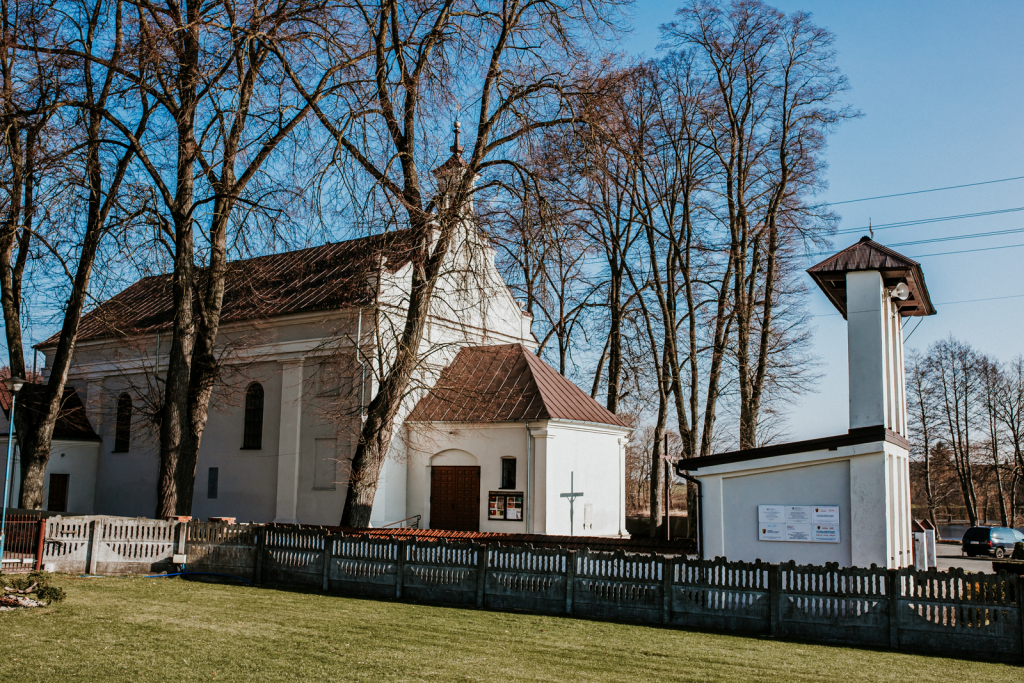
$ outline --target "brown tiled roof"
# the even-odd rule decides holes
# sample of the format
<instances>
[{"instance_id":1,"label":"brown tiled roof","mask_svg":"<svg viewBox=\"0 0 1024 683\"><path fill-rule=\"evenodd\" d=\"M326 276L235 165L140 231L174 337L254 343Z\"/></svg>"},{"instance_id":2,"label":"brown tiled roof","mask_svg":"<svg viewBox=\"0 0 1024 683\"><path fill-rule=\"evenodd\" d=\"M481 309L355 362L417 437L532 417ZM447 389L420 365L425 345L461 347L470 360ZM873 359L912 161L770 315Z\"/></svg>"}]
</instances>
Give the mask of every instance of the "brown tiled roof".
<instances>
[{"instance_id":1,"label":"brown tiled roof","mask_svg":"<svg viewBox=\"0 0 1024 683\"><path fill-rule=\"evenodd\" d=\"M893 287L902 282L906 283L911 293L906 301L893 300L902 316L921 316L932 315L937 312L931 302L920 264L865 236L856 243L808 269L808 273L842 315L846 318L846 272L874 270L880 271L886 287Z\"/></svg>"},{"instance_id":2,"label":"brown tiled roof","mask_svg":"<svg viewBox=\"0 0 1024 683\"><path fill-rule=\"evenodd\" d=\"M513 344L462 348L452 363L442 373L438 381L428 394L416 404L406 421L494 422L557 419L597 423L625 427L629 425L597 402L523 346L517 343Z\"/></svg>"},{"instance_id":3,"label":"brown tiled roof","mask_svg":"<svg viewBox=\"0 0 1024 683\"><path fill-rule=\"evenodd\" d=\"M70 387L65 387L62 402L54 428L53 439L99 441L100 437L96 434L87 417L85 407L77 391ZM29 416L33 422L38 421L45 392L45 384L25 384L18 394L17 410L22 417ZM4 385L0 382L0 405L6 417L10 419L11 394Z\"/></svg>"},{"instance_id":4,"label":"brown tiled roof","mask_svg":"<svg viewBox=\"0 0 1024 683\"><path fill-rule=\"evenodd\" d=\"M370 278L380 263L392 273L408 263L414 245L412 231L404 230L294 251L232 262L228 265L221 321L253 320L288 314L324 310L369 303L372 297ZM171 274L142 278L84 316L80 324L78 341L140 334L170 329L172 321L172 303ZM37 346L44 347L55 345L59 337L55 334ZM199 269L198 278L201 286L205 270Z\"/></svg>"}]
</instances>

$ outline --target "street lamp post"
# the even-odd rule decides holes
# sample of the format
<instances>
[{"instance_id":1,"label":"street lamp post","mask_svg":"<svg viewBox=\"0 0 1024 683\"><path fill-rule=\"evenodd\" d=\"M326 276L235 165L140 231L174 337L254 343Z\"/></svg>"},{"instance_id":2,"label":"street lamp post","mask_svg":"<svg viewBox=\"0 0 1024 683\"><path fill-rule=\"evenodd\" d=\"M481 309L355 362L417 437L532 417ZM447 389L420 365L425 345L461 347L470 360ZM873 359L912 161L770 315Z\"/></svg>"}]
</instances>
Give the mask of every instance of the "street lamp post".
<instances>
[{"instance_id":1,"label":"street lamp post","mask_svg":"<svg viewBox=\"0 0 1024 683\"><path fill-rule=\"evenodd\" d=\"M24 379L16 377L11 377L3 380L12 397L8 436L8 449L6 461L2 519L0 523L0 572L2 568L6 536L6 524L7 510L9 503L11 476L13 457L13 446L15 438L15 418L16 396L25 383Z\"/></svg>"}]
</instances>

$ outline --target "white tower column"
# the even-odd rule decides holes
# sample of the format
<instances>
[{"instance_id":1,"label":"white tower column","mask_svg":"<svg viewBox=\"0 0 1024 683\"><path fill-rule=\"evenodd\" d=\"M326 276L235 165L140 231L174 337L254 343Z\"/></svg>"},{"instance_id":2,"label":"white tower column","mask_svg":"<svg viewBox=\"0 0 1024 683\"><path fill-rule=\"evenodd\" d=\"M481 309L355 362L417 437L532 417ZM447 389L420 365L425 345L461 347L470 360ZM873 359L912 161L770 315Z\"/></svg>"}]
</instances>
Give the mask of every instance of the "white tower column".
<instances>
[{"instance_id":1,"label":"white tower column","mask_svg":"<svg viewBox=\"0 0 1024 683\"><path fill-rule=\"evenodd\" d=\"M901 434L905 434L905 410L902 325L878 270L846 272L846 293L848 333L849 391L849 413L850 429L882 425Z\"/></svg>"}]
</instances>

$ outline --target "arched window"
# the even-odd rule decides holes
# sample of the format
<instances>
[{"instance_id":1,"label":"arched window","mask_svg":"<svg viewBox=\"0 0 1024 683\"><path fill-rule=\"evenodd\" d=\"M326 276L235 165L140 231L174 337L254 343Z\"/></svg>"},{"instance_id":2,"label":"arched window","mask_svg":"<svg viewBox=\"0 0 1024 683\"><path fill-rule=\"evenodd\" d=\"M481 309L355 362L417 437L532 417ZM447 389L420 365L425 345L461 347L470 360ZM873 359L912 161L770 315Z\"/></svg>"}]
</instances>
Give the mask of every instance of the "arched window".
<instances>
[{"instance_id":1,"label":"arched window","mask_svg":"<svg viewBox=\"0 0 1024 683\"><path fill-rule=\"evenodd\" d=\"M130 447L132 413L133 409L132 400L129 394L123 393L118 398L116 410L115 439L113 452L128 452Z\"/></svg>"},{"instance_id":2,"label":"arched window","mask_svg":"<svg viewBox=\"0 0 1024 683\"><path fill-rule=\"evenodd\" d=\"M253 383L246 389L243 440L242 449L249 449L258 450L262 448L263 411L264 407L264 390L260 383Z\"/></svg>"}]
</instances>

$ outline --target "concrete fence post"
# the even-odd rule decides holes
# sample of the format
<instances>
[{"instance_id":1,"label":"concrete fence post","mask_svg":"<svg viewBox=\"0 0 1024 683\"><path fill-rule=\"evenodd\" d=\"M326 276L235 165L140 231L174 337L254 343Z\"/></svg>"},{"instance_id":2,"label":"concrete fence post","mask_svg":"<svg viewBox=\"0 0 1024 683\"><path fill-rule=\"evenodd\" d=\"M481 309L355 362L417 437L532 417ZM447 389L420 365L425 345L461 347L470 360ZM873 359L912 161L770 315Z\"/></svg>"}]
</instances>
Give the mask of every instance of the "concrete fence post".
<instances>
[{"instance_id":1,"label":"concrete fence post","mask_svg":"<svg viewBox=\"0 0 1024 683\"><path fill-rule=\"evenodd\" d=\"M257 585L262 584L262 576L263 556L265 544L266 526L261 526L256 530L255 539L253 583Z\"/></svg>"},{"instance_id":2,"label":"concrete fence post","mask_svg":"<svg viewBox=\"0 0 1024 683\"><path fill-rule=\"evenodd\" d=\"M86 570L86 574L95 574L98 566L98 557L101 537L103 528L103 522L99 519L95 519L90 522L90 534L89 553Z\"/></svg>"},{"instance_id":3,"label":"concrete fence post","mask_svg":"<svg viewBox=\"0 0 1024 683\"><path fill-rule=\"evenodd\" d=\"M1010 577L1014 584L1014 588L1016 593L1018 606L1018 613L1020 625L1020 638L1019 643L1021 660L1024 661L1024 577L1019 576Z\"/></svg>"},{"instance_id":4,"label":"concrete fence post","mask_svg":"<svg viewBox=\"0 0 1024 683\"><path fill-rule=\"evenodd\" d=\"M573 606L576 569L577 550L568 550L565 555L566 561L566 615L573 615Z\"/></svg>"},{"instance_id":5,"label":"concrete fence post","mask_svg":"<svg viewBox=\"0 0 1024 683\"><path fill-rule=\"evenodd\" d=\"M667 625L671 623L672 599L672 585L674 576L675 558L662 557L660 565L662 569L663 593L663 607L662 622Z\"/></svg>"},{"instance_id":6,"label":"concrete fence post","mask_svg":"<svg viewBox=\"0 0 1024 683\"><path fill-rule=\"evenodd\" d=\"M408 544L408 540L403 539L396 542L392 541L392 547L397 547L396 575L395 596L396 600L401 600L404 584L405 564Z\"/></svg>"},{"instance_id":7,"label":"concrete fence post","mask_svg":"<svg viewBox=\"0 0 1024 683\"><path fill-rule=\"evenodd\" d=\"M477 578L477 591L476 602L477 608L482 608L485 600L486 578L489 561L489 545L475 544L478 553L477 564L478 577Z\"/></svg>"},{"instance_id":8,"label":"concrete fence post","mask_svg":"<svg viewBox=\"0 0 1024 683\"><path fill-rule=\"evenodd\" d=\"M898 648L899 641L898 634L900 583L899 571L894 569L890 569L886 571L886 589L888 601L889 639L891 648Z\"/></svg>"},{"instance_id":9,"label":"concrete fence post","mask_svg":"<svg viewBox=\"0 0 1024 683\"><path fill-rule=\"evenodd\" d=\"M333 549L335 537L326 531L323 542L322 567L322 591L326 593L329 589L329 583L331 566L333 555Z\"/></svg>"},{"instance_id":10,"label":"concrete fence post","mask_svg":"<svg viewBox=\"0 0 1024 683\"><path fill-rule=\"evenodd\" d=\"M781 569L779 564L770 564L768 571L768 602L769 620L768 629L770 637L779 637L782 608L782 590Z\"/></svg>"},{"instance_id":11,"label":"concrete fence post","mask_svg":"<svg viewBox=\"0 0 1024 683\"><path fill-rule=\"evenodd\" d=\"M187 549L186 549L188 537L188 522L178 521L176 524L177 554L186 554L186 561L188 560L187 555Z\"/></svg>"}]
</instances>

